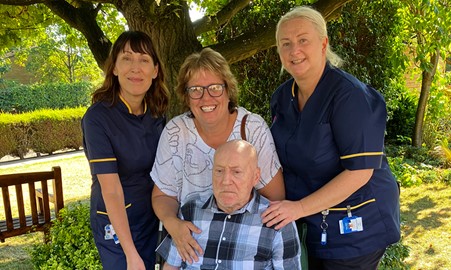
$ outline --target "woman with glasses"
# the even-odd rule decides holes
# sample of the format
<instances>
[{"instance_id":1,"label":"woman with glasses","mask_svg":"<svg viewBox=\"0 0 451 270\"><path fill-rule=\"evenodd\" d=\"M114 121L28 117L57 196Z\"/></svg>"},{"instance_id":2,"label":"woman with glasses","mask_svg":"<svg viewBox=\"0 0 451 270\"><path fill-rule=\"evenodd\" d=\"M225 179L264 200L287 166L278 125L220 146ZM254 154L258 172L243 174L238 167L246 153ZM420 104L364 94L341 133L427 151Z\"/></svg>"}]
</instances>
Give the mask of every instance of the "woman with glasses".
<instances>
[{"instance_id":1,"label":"woman with glasses","mask_svg":"<svg viewBox=\"0 0 451 270\"><path fill-rule=\"evenodd\" d=\"M152 178L155 182L152 196L152 200L155 212L162 222L176 245L179 253L184 261L191 263L193 259L197 261L198 255L204 253L191 235L191 232L200 233L199 229L189 222L178 219L177 214L180 205L197 195L200 199L207 199L212 193L212 174L213 156L217 147L230 140L242 138L241 127L245 120L245 138L257 148L259 166L262 170L261 177L256 187L260 193L271 200L277 200L283 198L285 192L279 159L276 153L272 136L266 123L259 115L249 113L246 109L237 106L238 94L237 82L230 70L228 63L221 54L209 48L205 48L199 53L195 53L187 57L180 70L176 91L183 103L187 112L170 120L163 131L159 143L155 162L151 174ZM243 121L245 114L248 118Z\"/></svg>"}]
</instances>

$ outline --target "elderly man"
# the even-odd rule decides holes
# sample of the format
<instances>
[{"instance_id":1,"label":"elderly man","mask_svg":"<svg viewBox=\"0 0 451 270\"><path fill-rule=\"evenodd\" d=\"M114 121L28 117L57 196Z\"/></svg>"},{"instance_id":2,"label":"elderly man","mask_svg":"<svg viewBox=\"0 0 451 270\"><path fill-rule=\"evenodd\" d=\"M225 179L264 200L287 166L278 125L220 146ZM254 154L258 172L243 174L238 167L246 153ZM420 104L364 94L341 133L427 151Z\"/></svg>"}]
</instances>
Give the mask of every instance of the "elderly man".
<instances>
[{"instance_id":1,"label":"elderly man","mask_svg":"<svg viewBox=\"0 0 451 270\"><path fill-rule=\"evenodd\" d=\"M199 260L190 265L182 261L174 245L169 237L165 238L156 251L166 260L163 270L168 269L285 269L295 270L300 269L300 244L296 227L293 222L278 231L267 227L262 223L260 215L269 206L269 201L257 193L254 187L260 177L260 170L257 165L257 153L253 146L244 140L234 140L226 143L217 149L214 156L213 177L213 195L206 201L200 201L193 198L181 207L182 218L191 222L203 231L193 236L203 249L205 254L199 254Z\"/></svg>"}]
</instances>

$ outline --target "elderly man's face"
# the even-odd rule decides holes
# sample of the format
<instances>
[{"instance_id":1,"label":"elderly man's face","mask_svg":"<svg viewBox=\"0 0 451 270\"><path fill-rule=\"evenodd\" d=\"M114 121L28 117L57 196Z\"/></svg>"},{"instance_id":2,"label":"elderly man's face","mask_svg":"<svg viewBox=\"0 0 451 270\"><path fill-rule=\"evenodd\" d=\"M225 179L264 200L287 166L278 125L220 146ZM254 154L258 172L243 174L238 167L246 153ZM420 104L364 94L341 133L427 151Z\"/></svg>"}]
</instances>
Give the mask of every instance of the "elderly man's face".
<instances>
[{"instance_id":1,"label":"elderly man's face","mask_svg":"<svg viewBox=\"0 0 451 270\"><path fill-rule=\"evenodd\" d=\"M248 203L251 197L251 193L252 189L259 179L260 175L260 172L257 166L256 157L251 157L249 148L238 148L234 145L228 145L215 154L213 173L213 191L219 208L226 213L230 213L241 208Z\"/></svg>"}]
</instances>

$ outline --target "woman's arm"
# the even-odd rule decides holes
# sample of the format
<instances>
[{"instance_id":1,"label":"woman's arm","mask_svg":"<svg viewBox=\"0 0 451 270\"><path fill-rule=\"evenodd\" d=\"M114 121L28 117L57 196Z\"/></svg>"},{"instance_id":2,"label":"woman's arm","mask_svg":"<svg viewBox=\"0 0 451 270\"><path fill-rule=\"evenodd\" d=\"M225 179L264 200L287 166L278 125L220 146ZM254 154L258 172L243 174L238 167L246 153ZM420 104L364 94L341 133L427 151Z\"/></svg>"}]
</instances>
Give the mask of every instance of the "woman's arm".
<instances>
[{"instance_id":1,"label":"woman's arm","mask_svg":"<svg viewBox=\"0 0 451 270\"><path fill-rule=\"evenodd\" d=\"M203 255L203 250L192 236L191 231L198 234L202 231L199 229L190 222L181 220L177 216L179 205L176 197L165 195L155 184L152 193L152 203L155 213L161 221L169 234L170 234L179 254L183 261L187 261L191 264L193 261L198 261L198 255Z\"/></svg>"},{"instance_id":2,"label":"woman's arm","mask_svg":"<svg viewBox=\"0 0 451 270\"><path fill-rule=\"evenodd\" d=\"M306 216L312 215L334 206L342 202L368 182L373 173L373 169L365 169L361 170L345 170L339 174L317 191L298 201L282 201L272 202L270 206L262 215L262 221L269 227L270 227L276 224L275 229L277 230L285 226L290 222Z\"/></svg>"},{"instance_id":3,"label":"woman's arm","mask_svg":"<svg viewBox=\"0 0 451 270\"><path fill-rule=\"evenodd\" d=\"M277 201L284 200L285 198L285 187L283 179L283 174L281 169L279 169L276 174L268 184L262 188L258 190L259 193L270 200L271 201Z\"/></svg>"},{"instance_id":4,"label":"woman's arm","mask_svg":"<svg viewBox=\"0 0 451 270\"><path fill-rule=\"evenodd\" d=\"M131 234L126 211L125 208L125 203L123 191L118 174L98 174L97 176L101 187L102 193L109 219L118 237L121 246L126 256L127 264L127 269L134 269L138 270L145 269L144 262L138 253L133 241Z\"/></svg>"}]
</instances>

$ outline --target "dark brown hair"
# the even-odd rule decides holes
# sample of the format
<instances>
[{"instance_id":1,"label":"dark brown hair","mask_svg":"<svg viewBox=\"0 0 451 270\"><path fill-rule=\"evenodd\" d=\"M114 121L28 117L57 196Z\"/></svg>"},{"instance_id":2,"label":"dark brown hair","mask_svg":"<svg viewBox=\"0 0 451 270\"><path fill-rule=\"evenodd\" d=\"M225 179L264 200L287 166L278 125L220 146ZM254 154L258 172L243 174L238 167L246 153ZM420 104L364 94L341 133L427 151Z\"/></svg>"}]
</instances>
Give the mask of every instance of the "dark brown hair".
<instances>
[{"instance_id":1,"label":"dark brown hair","mask_svg":"<svg viewBox=\"0 0 451 270\"><path fill-rule=\"evenodd\" d=\"M147 105L153 116L163 116L168 108L169 100L169 91L165 83L164 68L156 52L152 41L148 35L143 32L137 31L126 31L121 34L113 45L110 54L106 61L104 69L105 77L104 81L101 87L94 92L92 96L92 103L103 101L111 102L111 105L115 105L119 101L120 86L118 77L113 74L113 72L118 55L123 51L128 43L133 52L150 55L155 65L158 65L158 72L157 76L153 81L144 98Z\"/></svg>"}]
</instances>

